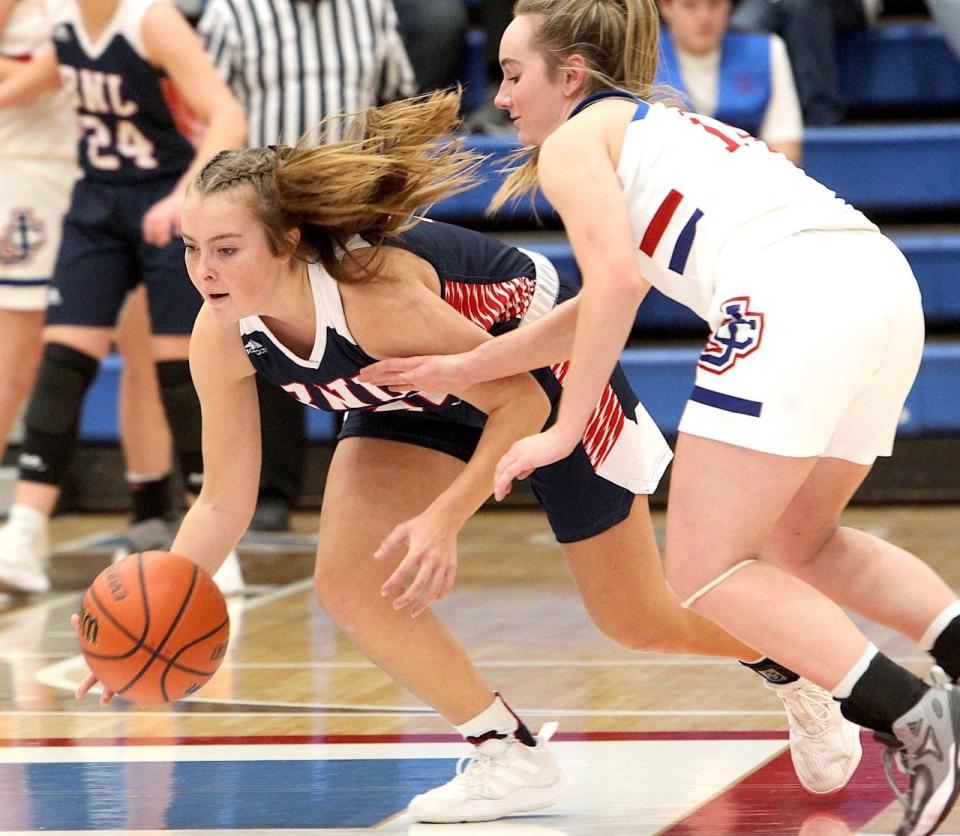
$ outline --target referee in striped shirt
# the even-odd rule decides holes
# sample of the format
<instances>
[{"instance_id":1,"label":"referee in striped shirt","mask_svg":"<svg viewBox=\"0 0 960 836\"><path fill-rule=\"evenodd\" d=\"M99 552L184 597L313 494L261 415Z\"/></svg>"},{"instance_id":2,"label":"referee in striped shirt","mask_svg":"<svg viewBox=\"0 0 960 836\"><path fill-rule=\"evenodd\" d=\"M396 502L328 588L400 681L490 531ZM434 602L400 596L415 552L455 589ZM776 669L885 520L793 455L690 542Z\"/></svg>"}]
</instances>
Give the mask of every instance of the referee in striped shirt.
<instances>
[{"instance_id":1,"label":"referee in striped shirt","mask_svg":"<svg viewBox=\"0 0 960 836\"><path fill-rule=\"evenodd\" d=\"M208 0L197 27L212 61L246 110L249 126L248 145L293 144L326 116L352 112L416 93L414 75L398 29L397 15L392 0ZM302 485L305 451L303 406L277 388L263 384L258 375L263 446L263 463L258 507L250 528L274 532L289 527L289 509L296 504ZM337 142L343 124L334 119L322 139Z\"/></svg>"}]
</instances>

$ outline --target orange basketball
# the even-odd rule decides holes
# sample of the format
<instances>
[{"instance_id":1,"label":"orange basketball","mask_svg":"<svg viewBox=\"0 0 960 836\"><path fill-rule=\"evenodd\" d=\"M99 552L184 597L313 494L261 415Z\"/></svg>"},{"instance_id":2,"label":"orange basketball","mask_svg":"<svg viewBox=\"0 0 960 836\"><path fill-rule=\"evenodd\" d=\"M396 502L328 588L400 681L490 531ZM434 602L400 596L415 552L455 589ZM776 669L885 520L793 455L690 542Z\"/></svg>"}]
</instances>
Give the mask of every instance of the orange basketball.
<instances>
[{"instance_id":1,"label":"orange basketball","mask_svg":"<svg viewBox=\"0 0 960 836\"><path fill-rule=\"evenodd\" d=\"M159 551L150 551L126 556L100 573L86 593L79 615L79 634L81 649L92 672L108 689L140 705L175 701L195 692L216 672L225 655L229 634L229 620L224 598L208 573L184 556Z\"/></svg>"}]
</instances>

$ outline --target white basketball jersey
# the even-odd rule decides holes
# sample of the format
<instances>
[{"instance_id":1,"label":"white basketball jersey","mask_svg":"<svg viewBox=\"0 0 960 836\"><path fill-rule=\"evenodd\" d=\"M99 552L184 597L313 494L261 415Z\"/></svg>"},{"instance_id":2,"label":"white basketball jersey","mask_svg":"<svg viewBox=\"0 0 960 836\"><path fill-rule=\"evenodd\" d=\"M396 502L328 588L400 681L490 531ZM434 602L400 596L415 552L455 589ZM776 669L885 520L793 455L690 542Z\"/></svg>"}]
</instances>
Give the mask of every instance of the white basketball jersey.
<instances>
[{"instance_id":1,"label":"white basketball jersey","mask_svg":"<svg viewBox=\"0 0 960 836\"><path fill-rule=\"evenodd\" d=\"M0 110L0 156L37 159L56 159L73 160L76 155L77 127L76 115L66 91L58 90L41 96L25 104ZM52 25L44 0L16 0L10 18L0 34L0 56L26 60L44 46L50 43Z\"/></svg>"},{"instance_id":2,"label":"white basketball jersey","mask_svg":"<svg viewBox=\"0 0 960 836\"><path fill-rule=\"evenodd\" d=\"M878 229L863 215L756 138L716 120L658 104L640 103L627 130L617 170L624 192L639 255L642 275L664 294L684 304L706 320L716 289L715 264L745 243L754 250L804 230L851 229Z\"/></svg>"}]
</instances>

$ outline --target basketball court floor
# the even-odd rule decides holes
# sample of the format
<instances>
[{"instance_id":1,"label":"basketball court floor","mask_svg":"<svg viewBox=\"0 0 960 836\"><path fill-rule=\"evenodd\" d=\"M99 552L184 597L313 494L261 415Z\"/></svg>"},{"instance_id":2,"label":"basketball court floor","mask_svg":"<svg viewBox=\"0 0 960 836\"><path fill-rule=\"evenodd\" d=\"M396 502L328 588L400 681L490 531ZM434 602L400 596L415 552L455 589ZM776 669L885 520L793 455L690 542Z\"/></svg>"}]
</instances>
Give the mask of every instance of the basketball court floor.
<instances>
[{"instance_id":1,"label":"basketball court floor","mask_svg":"<svg viewBox=\"0 0 960 836\"><path fill-rule=\"evenodd\" d=\"M466 825L416 825L403 812L408 798L449 778L468 749L442 720L369 664L313 603L310 580L313 515L298 515L295 534L252 539L240 549L252 589L230 603L233 636L226 662L213 680L188 701L162 707L100 706L94 696L76 702L72 693L84 670L68 618L79 606L80 590L106 563L112 535L124 525L120 516L69 516L56 519L55 592L30 600L5 600L0 611L0 833L276 833L502 834L506 836L560 836L564 834L885 834L894 832L900 813L881 771L879 747L864 733L865 760L847 788L833 797L808 796L793 778L781 705L754 674L726 660L627 653L598 634L584 612L542 515L533 510L484 511L468 525L461 540L461 566L455 591L436 608L468 648L489 681L503 693L533 729L554 720L560 727L552 745L577 786L574 796L547 811L493 823ZM896 507L849 511L847 523L876 532L921 555L960 588L957 537L960 508L950 506ZM884 651L921 674L930 663L916 646L872 625L868 633ZM960 814L952 814L940 832L960 833Z\"/></svg>"}]
</instances>

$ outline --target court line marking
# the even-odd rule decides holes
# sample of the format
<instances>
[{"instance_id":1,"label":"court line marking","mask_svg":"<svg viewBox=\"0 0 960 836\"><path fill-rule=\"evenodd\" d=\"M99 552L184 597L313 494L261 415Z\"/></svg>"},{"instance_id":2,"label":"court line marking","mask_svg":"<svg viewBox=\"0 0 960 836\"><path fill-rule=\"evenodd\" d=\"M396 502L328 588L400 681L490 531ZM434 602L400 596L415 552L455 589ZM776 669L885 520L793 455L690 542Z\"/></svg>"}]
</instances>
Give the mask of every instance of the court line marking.
<instances>
[{"instance_id":1,"label":"court line marking","mask_svg":"<svg viewBox=\"0 0 960 836\"><path fill-rule=\"evenodd\" d=\"M113 709L106 707L88 710L58 711L32 711L28 710L0 711L0 717L83 717L90 716L109 717L111 712L124 717L147 717L160 716L228 718L279 717L289 718L308 717L392 717L400 715L438 715L433 709L404 706L370 706L299 703L283 703L242 700L203 700L198 698L197 703L206 704L279 708L289 706L293 711L238 712L191 710L186 712L173 707L169 710L157 711L136 708L130 704L118 705ZM569 717L706 717L784 717L783 710L686 710L562 709L517 707L515 711L526 716ZM68 690L75 690L75 684L71 683Z\"/></svg>"},{"instance_id":2,"label":"court line marking","mask_svg":"<svg viewBox=\"0 0 960 836\"><path fill-rule=\"evenodd\" d=\"M111 745L44 747L0 747L0 763L122 763L238 761L316 761L455 758L471 751L469 743L460 739L441 741L316 743L237 745L206 744L186 746L168 744L131 746ZM726 739L681 737L676 739L644 740L551 740L551 747L563 758L586 758L604 760L604 754L675 746L687 749L718 748L733 744L774 755L789 746L786 737L772 738L767 737Z\"/></svg>"}]
</instances>

